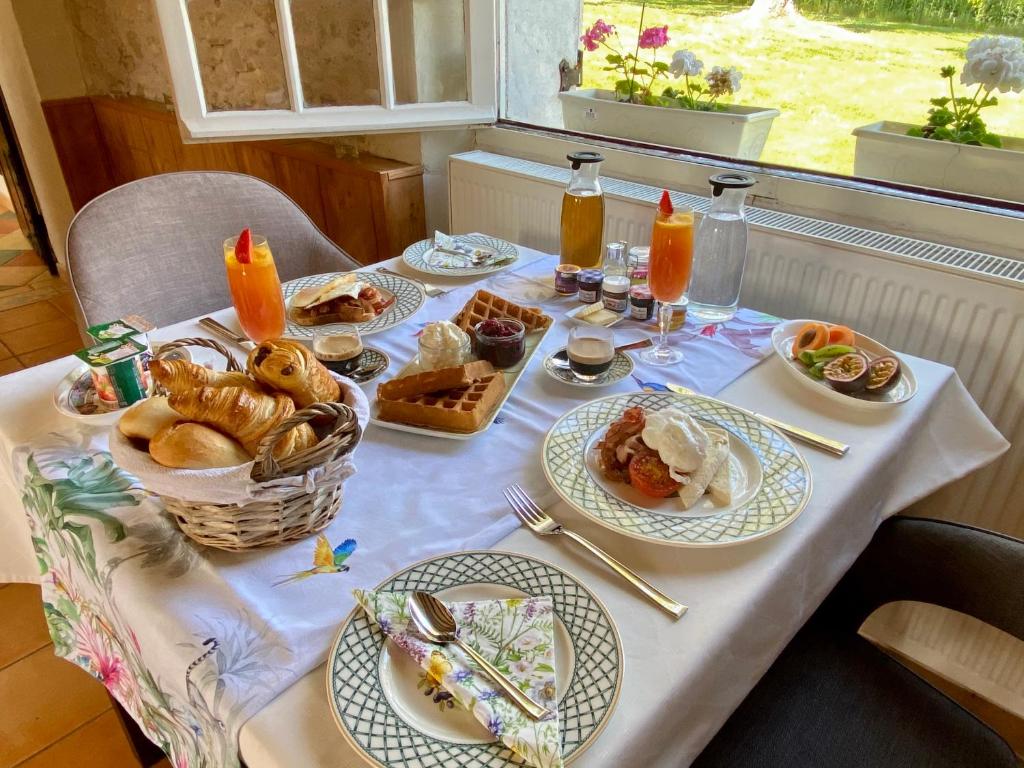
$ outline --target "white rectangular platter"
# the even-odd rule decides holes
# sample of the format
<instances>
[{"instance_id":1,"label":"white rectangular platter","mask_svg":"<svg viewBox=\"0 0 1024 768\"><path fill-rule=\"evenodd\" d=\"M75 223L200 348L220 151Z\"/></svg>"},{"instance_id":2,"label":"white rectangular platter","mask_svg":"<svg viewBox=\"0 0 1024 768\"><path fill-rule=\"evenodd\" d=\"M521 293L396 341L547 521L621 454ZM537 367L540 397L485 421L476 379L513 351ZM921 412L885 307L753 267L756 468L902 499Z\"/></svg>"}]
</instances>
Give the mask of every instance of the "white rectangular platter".
<instances>
[{"instance_id":1,"label":"white rectangular platter","mask_svg":"<svg viewBox=\"0 0 1024 768\"><path fill-rule=\"evenodd\" d=\"M506 389L502 397L487 416L478 429L471 432L456 432L383 420L378 417L379 411L375 396L370 402L370 422L379 426L395 430L436 437L458 440L467 440L485 431L493 424L494 420L511 395L515 387L537 352L543 339L552 327L553 323L541 331L535 331L525 336L525 355L514 367L499 370L505 376ZM395 376L400 377L410 373L416 362L415 358L408 362Z\"/></svg>"}]
</instances>

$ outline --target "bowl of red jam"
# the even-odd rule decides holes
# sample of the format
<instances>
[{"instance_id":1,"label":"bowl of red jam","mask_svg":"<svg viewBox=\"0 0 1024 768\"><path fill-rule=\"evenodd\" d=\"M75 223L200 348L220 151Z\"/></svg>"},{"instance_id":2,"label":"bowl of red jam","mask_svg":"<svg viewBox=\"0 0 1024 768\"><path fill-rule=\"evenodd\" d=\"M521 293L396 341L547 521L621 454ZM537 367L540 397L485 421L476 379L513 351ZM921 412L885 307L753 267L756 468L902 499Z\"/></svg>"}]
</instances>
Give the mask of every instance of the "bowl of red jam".
<instances>
[{"instance_id":1,"label":"bowl of red jam","mask_svg":"<svg viewBox=\"0 0 1024 768\"><path fill-rule=\"evenodd\" d=\"M496 319L492 318L477 323L474 327L474 352L477 358L489 361L496 368L508 368L517 364L525 356L525 326L520 321L508 318Z\"/></svg>"}]
</instances>

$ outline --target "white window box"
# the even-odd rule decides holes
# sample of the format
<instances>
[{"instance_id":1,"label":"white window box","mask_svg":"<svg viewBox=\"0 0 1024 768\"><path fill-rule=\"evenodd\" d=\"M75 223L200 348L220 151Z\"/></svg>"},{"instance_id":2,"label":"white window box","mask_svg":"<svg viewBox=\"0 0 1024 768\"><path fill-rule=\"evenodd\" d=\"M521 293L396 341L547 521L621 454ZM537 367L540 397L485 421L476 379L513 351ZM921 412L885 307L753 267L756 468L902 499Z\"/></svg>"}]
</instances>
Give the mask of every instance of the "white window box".
<instances>
[{"instance_id":1,"label":"white window box","mask_svg":"<svg viewBox=\"0 0 1024 768\"><path fill-rule=\"evenodd\" d=\"M968 145L910 136L905 133L914 126L904 123L883 121L853 129L856 139L854 172L857 177L880 179L931 188L1024 202L1024 139L1001 137L1003 148Z\"/></svg>"},{"instance_id":2,"label":"white window box","mask_svg":"<svg viewBox=\"0 0 1024 768\"><path fill-rule=\"evenodd\" d=\"M747 160L755 160L760 157L773 121L780 113L778 109L729 105L724 111L711 112L630 104L616 101L613 91L599 89L580 89L559 94L565 127L570 130L598 134L721 155Z\"/></svg>"}]
</instances>

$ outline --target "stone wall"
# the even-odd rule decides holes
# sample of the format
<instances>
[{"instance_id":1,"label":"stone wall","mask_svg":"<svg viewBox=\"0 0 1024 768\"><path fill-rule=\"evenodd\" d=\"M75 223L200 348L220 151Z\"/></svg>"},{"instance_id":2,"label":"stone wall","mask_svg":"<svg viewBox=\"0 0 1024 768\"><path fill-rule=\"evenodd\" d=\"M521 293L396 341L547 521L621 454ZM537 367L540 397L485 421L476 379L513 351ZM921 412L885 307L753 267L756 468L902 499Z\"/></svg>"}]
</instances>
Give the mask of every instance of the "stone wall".
<instances>
[{"instance_id":1,"label":"stone wall","mask_svg":"<svg viewBox=\"0 0 1024 768\"><path fill-rule=\"evenodd\" d=\"M75 39L75 44L87 92L92 95L135 96L167 103L172 103L172 90L153 0L65 0Z\"/></svg>"}]
</instances>

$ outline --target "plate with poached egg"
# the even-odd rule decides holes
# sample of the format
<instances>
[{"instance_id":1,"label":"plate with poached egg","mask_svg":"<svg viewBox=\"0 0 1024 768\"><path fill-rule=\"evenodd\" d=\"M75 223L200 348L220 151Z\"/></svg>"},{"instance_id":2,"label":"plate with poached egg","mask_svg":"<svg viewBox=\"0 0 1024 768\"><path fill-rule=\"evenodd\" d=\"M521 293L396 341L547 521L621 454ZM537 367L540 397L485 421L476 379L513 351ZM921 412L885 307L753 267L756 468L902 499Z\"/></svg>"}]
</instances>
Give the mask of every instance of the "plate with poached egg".
<instances>
[{"instance_id":1,"label":"plate with poached egg","mask_svg":"<svg viewBox=\"0 0 1024 768\"><path fill-rule=\"evenodd\" d=\"M731 545L761 538L784 528L801 513L811 493L811 471L800 453L785 436L745 412L713 399L667 392L642 392L609 396L579 406L560 417L548 432L542 451L544 471L555 492L585 516L624 535L668 545L698 547Z\"/></svg>"},{"instance_id":2,"label":"plate with poached egg","mask_svg":"<svg viewBox=\"0 0 1024 768\"><path fill-rule=\"evenodd\" d=\"M330 333L341 325L356 325L363 336L383 331L398 325L414 315L424 303L426 297L420 285L399 276L374 272L351 272L347 273L328 273L301 277L286 283L282 286L287 318L285 337L299 340L312 338L315 332Z\"/></svg>"}]
</instances>

